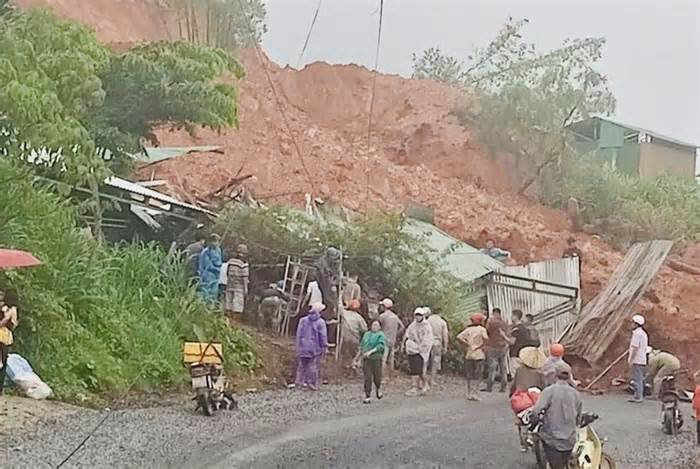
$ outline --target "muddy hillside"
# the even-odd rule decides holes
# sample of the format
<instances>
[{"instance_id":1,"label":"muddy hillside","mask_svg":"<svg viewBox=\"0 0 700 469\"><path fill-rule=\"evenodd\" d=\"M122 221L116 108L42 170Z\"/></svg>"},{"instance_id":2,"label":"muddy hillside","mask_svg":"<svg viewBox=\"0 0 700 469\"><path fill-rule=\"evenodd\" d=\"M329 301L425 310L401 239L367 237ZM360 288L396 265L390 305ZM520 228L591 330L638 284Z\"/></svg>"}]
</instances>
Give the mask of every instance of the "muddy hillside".
<instances>
[{"instance_id":1,"label":"muddy hillside","mask_svg":"<svg viewBox=\"0 0 700 469\"><path fill-rule=\"evenodd\" d=\"M560 257L569 236L567 219L562 211L550 209L510 192L521 180L508 156L493 155L481 147L469 130L459 125L450 113L458 96L452 89L436 83L380 74L376 78L376 98L368 147L368 119L373 73L360 66L313 63L300 70L280 67L250 50L239 53L248 75L240 83L241 129L217 133L201 129L195 138L183 133L164 130L158 135L162 146L221 145L221 152L192 154L143 168L140 175L168 181L171 193L192 198L211 191L239 172L253 176L245 182L258 199L301 206L307 192L354 209L402 210L409 201L433 207L439 227L478 247L491 237L519 262ZM652 345L673 351L692 369L700 366L700 276L674 270L664 265L636 309L648 317ZM20 6L51 6L58 14L81 21L93 27L101 40L113 44L173 38L173 15L157 0L16 0ZM576 234L583 252L583 297L587 301L600 290L623 255L596 237ZM684 262L700 266L699 246L680 254ZM608 355L615 358L625 346L628 332L623 330ZM266 71L274 84L277 98L270 87ZM288 118L286 124L280 106Z\"/></svg>"}]
</instances>

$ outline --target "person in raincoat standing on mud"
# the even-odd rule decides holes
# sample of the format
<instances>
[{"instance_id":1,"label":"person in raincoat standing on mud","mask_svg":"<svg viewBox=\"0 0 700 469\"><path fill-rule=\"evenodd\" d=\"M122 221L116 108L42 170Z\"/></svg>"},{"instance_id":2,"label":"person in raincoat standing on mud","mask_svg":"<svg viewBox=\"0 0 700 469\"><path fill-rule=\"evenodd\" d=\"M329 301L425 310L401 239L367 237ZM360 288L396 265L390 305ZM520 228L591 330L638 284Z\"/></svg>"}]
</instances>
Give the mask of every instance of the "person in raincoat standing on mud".
<instances>
[{"instance_id":1,"label":"person in raincoat standing on mud","mask_svg":"<svg viewBox=\"0 0 700 469\"><path fill-rule=\"evenodd\" d=\"M206 303L215 303L218 297L220 272L223 262L223 257L220 245L220 237L216 234L211 234L207 242L207 246L202 251L199 257L198 267L199 281L199 285L198 289Z\"/></svg>"},{"instance_id":2,"label":"person in raincoat standing on mud","mask_svg":"<svg viewBox=\"0 0 700 469\"><path fill-rule=\"evenodd\" d=\"M320 369L321 361L328 347L327 332L327 327L325 322L321 316L321 312L325 309L325 305L321 303L316 303L311 305L309 314L301 319L298 324L296 336L296 352L298 364L295 383L297 387L313 390L318 390L320 381Z\"/></svg>"}]
</instances>

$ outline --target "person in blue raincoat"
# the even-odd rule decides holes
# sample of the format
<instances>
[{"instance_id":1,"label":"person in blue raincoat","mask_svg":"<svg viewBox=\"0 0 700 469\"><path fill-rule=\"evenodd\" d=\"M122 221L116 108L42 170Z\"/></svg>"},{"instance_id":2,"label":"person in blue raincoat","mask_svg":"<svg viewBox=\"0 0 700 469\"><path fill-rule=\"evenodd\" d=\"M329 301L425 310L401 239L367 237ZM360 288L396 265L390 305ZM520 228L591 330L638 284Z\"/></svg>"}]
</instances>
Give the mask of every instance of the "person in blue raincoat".
<instances>
[{"instance_id":1,"label":"person in blue raincoat","mask_svg":"<svg viewBox=\"0 0 700 469\"><path fill-rule=\"evenodd\" d=\"M218 299L220 270L223 263L223 257L220 245L220 237L216 234L211 234L207 242L207 246L202 251L199 257L198 267L199 281L199 291L206 302L213 303Z\"/></svg>"}]
</instances>

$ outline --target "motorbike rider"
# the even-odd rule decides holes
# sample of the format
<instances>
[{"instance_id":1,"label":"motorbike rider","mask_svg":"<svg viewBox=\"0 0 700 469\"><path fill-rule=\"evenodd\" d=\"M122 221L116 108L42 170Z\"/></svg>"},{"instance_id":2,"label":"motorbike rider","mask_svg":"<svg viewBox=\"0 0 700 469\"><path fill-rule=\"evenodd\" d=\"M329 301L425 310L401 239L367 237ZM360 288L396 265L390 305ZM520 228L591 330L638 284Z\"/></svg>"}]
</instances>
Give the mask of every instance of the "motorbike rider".
<instances>
[{"instance_id":1,"label":"motorbike rider","mask_svg":"<svg viewBox=\"0 0 700 469\"><path fill-rule=\"evenodd\" d=\"M563 363L569 365L563 358L565 351L563 344L555 343L550 346L550 352L549 356L542 367L541 372L545 381L545 386L549 386L555 383L557 379L556 376L556 368L558 364ZM579 383L574 379L572 373L569 380L570 385L577 387Z\"/></svg>"},{"instance_id":2,"label":"motorbike rider","mask_svg":"<svg viewBox=\"0 0 700 469\"><path fill-rule=\"evenodd\" d=\"M552 469L566 469L573 449L576 442L577 430L577 424L580 419L582 410L582 400L578 391L568 384L571 377L571 367L564 363L559 363L556 367L556 373L557 381L552 385L544 389L532 410L534 416L542 415L542 424L539 434L546 457Z\"/></svg>"}]
</instances>

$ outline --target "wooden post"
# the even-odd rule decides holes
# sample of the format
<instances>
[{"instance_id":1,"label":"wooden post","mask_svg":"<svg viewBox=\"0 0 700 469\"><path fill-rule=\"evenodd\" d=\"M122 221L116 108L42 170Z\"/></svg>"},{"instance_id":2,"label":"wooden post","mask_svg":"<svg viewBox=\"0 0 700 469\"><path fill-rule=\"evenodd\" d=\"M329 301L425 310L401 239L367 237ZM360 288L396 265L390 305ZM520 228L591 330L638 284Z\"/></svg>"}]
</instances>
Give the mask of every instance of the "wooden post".
<instances>
[{"instance_id":1,"label":"wooden post","mask_svg":"<svg viewBox=\"0 0 700 469\"><path fill-rule=\"evenodd\" d=\"M618 363L628 354L628 351L625 351L614 361L607 367L587 385L583 390L588 390L604 376Z\"/></svg>"}]
</instances>

